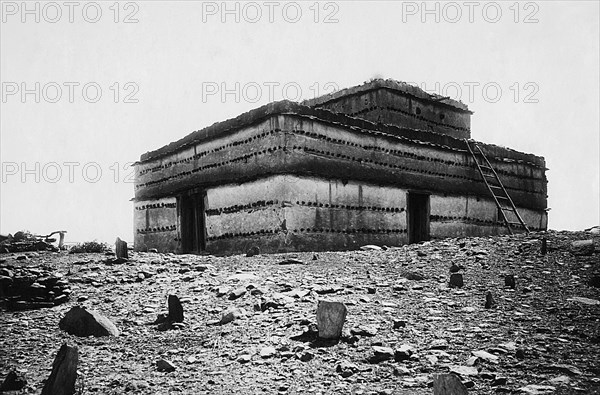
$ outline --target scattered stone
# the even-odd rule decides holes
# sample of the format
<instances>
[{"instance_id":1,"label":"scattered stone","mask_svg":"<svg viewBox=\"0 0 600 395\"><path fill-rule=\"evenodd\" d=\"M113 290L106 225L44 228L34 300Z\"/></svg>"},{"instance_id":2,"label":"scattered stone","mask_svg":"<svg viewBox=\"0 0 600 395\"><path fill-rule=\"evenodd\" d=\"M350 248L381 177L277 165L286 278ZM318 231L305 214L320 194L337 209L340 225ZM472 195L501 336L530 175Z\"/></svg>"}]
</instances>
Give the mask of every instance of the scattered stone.
<instances>
[{"instance_id":1,"label":"scattered stone","mask_svg":"<svg viewBox=\"0 0 600 395\"><path fill-rule=\"evenodd\" d=\"M559 376L558 376L549 380L550 383L558 385L567 385L569 384L571 380L569 376L563 375Z\"/></svg>"},{"instance_id":2,"label":"scattered stone","mask_svg":"<svg viewBox=\"0 0 600 395\"><path fill-rule=\"evenodd\" d=\"M402 320L394 320L393 323L393 329L398 329L406 327L406 321Z\"/></svg>"},{"instance_id":3,"label":"scattered stone","mask_svg":"<svg viewBox=\"0 0 600 395\"><path fill-rule=\"evenodd\" d=\"M75 393L75 386L77 375L78 353L77 347L73 347L63 344L59 350L54 360L51 374L45 383L41 393L43 395L71 395Z\"/></svg>"},{"instance_id":4,"label":"scattered stone","mask_svg":"<svg viewBox=\"0 0 600 395\"><path fill-rule=\"evenodd\" d=\"M374 364L382 362L394 358L394 351L392 348L388 347L376 346L372 346L373 355L366 359L368 362Z\"/></svg>"},{"instance_id":5,"label":"scattered stone","mask_svg":"<svg viewBox=\"0 0 600 395\"><path fill-rule=\"evenodd\" d=\"M531 395L539 395L550 394L554 392L556 388L552 386L544 385L537 385L531 384L524 387L519 388L518 390L522 393L523 393Z\"/></svg>"},{"instance_id":6,"label":"scattered stone","mask_svg":"<svg viewBox=\"0 0 600 395\"><path fill-rule=\"evenodd\" d=\"M256 275L252 273L238 273L228 277L227 280L233 280L242 282L247 281L254 281L259 279L260 278Z\"/></svg>"},{"instance_id":7,"label":"scattered stone","mask_svg":"<svg viewBox=\"0 0 600 395\"><path fill-rule=\"evenodd\" d=\"M394 350L394 359L397 363L398 362L410 359L413 353L413 348L408 345L404 344Z\"/></svg>"},{"instance_id":8,"label":"scattered stone","mask_svg":"<svg viewBox=\"0 0 600 395\"><path fill-rule=\"evenodd\" d=\"M261 358L268 358L273 357L276 353L277 352L275 348L270 346L266 347L264 347L260 350L260 354Z\"/></svg>"},{"instance_id":9,"label":"scattered stone","mask_svg":"<svg viewBox=\"0 0 600 395\"><path fill-rule=\"evenodd\" d=\"M117 238L115 244L115 254L117 259L121 258L124 259L128 259L128 250L127 243L119 238Z\"/></svg>"},{"instance_id":10,"label":"scattered stone","mask_svg":"<svg viewBox=\"0 0 600 395\"><path fill-rule=\"evenodd\" d=\"M107 318L93 310L87 310L84 308L79 306L75 306L59 321L59 329L76 336L85 337L92 335L96 337L103 336L119 336L119 331L115 325Z\"/></svg>"},{"instance_id":11,"label":"scattered stone","mask_svg":"<svg viewBox=\"0 0 600 395\"><path fill-rule=\"evenodd\" d=\"M582 297L571 297L573 298L568 298L567 300L576 302L588 305L600 305L600 301L593 299Z\"/></svg>"},{"instance_id":12,"label":"scattered stone","mask_svg":"<svg viewBox=\"0 0 600 395\"><path fill-rule=\"evenodd\" d=\"M590 239L588 240L580 240L572 242L570 250L573 255L589 255L593 254L595 250L594 241Z\"/></svg>"},{"instance_id":13,"label":"scattered stone","mask_svg":"<svg viewBox=\"0 0 600 395\"><path fill-rule=\"evenodd\" d=\"M361 250L370 251L368 250L374 251L378 251L382 250L382 248L378 246L374 245L365 245L360 247Z\"/></svg>"},{"instance_id":14,"label":"scattered stone","mask_svg":"<svg viewBox=\"0 0 600 395\"><path fill-rule=\"evenodd\" d=\"M248 354L243 354L239 356L237 360L238 362L243 364L251 362L252 356Z\"/></svg>"},{"instance_id":15,"label":"scattered stone","mask_svg":"<svg viewBox=\"0 0 600 395\"><path fill-rule=\"evenodd\" d=\"M234 300L239 298L245 294L246 292L246 287L240 287L233 290L229 293L228 299L230 300Z\"/></svg>"},{"instance_id":16,"label":"scattered stone","mask_svg":"<svg viewBox=\"0 0 600 395\"><path fill-rule=\"evenodd\" d=\"M453 263L450 267L449 271L452 273L456 273L460 271L461 269L465 269L464 268L463 266L456 265L456 263Z\"/></svg>"},{"instance_id":17,"label":"scattered stone","mask_svg":"<svg viewBox=\"0 0 600 395\"><path fill-rule=\"evenodd\" d=\"M293 258L288 258L279 262L278 261L278 265L285 265L300 264L304 264L304 262L300 260Z\"/></svg>"},{"instance_id":18,"label":"scattered stone","mask_svg":"<svg viewBox=\"0 0 600 395\"><path fill-rule=\"evenodd\" d=\"M471 376L478 376L478 371L476 367L470 366L455 365L450 367L450 372L458 375L462 377Z\"/></svg>"},{"instance_id":19,"label":"scattered stone","mask_svg":"<svg viewBox=\"0 0 600 395\"><path fill-rule=\"evenodd\" d=\"M467 388L462 383L458 377L454 374L450 373L451 374L442 374L434 376L433 385L433 395L463 395L468 394Z\"/></svg>"},{"instance_id":20,"label":"scattered stone","mask_svg":"<svg viewBox=\"0 0 600 395\"><path fill-rule=\"evenodd\" d=\"M443 339L436 339L430 343L429 349L436 350L443 350L448 348L448 344L447 340Z\"/></svg>"},{"instance_id":21,"label":"scattered stone","mask_svg":"<svg viewBox=\"0 0 600 395\"><path fill-rule=\"evenodd\" d=\"M583 373L581 370L573 366L564 364L556 364L550 366L551 369L558 370L571 375L582 375Z\"/></svg>"},{"instance_id":22,"label":"scattered stone","mask_svg":"<svg viewBox=\"0 0 600 395\"><path fill-rule=\"evenodd\" d=\"M359 369L356 364L345 361L340 362L336 367L336 372L340 374L343 378L346 378L351 376L359 371Z\"/></svg>"},{"instance_id":23,"label":"scattered stone","mask_svg":"<svg viewBox=\"0 0 600 395\"><path fill-rule=\"evenodd\" d=\"M495 306L495 301L491 292L492 291L488 291L486 295L486 299L485 306L483 306L487 309L490 309Z\"/></svg>"},{"instance_id":24,"label":"scattered stone","mask_svg":"<svg viewBox=\"0 0 600 395\"><path fill-rule=\"evenodd\" d=\"M240 308L232 308L223 312L222 316L220 320L212 321L207 322L207 325L224 325L244 316L246 313L244 309Z\"/></svg>"},{"instance_id":25,"label":"scattered stone","mask_svg":"<svg viewBox=\"0 0 600 395\"><path fill-rule=\"evenodd\" d=\"M253 246L247 250L246 257L252 257L260 254L260 250L258 246Z\"/></svg>"},{"instance_id":26,"label":"scattered stone","mask_svg":"<svg viewBox=\"0 0 600 395\"><path fill-rule=\"evenodd\" d=\"M516 287L516 283L514 275L507 275L504 277L505 287L510 287L508 288L515 289Z\"/></svg>"},{"instance_id":27,"label":"scattered stone","mask_svg":"<svg viewBox=\"0 0 600 395\"><path fill-rule=\"evenodd\" d=\"M343 303L337 302L321 301L318 302L316 316L317 324L320 338L325 339L339 339L342 333L342 329L347 315L347 309Z\"/></svg>"},{"instance_id":28,"label":"scattered stone","mask_svg":"<svg viewBox=\"0 0 600 395\"><path fill-rule=\"evenodd\" d=\"M159 359L156 363L157 369L158 371L167 372L172 372L176 370L177 368L172 362L166 359Z\"/></svg>"},{"instance_id":29,"label":"scattered stone","mask_svg":"<svg viewBox=\"0 0 600 395\"><path fill-rule=\"evenodd\" d=\"M480 351L476 351L472 352L473 355L486 361L494 363L498 363L499 359L499 357L488 352L483 350L478 350Z\"/></svg>"},{"instance_id":30,"label":"scattered stone","mask_svg":"<svg viewBox=\"0 0 600 395\"><path fill-rule=\"evenodd\" d=\"M463 282L463 278L462 274L458 273L452 273L450 277L449 286L452 288L462 288L464 284Z\"/></svg>"},{"instance_id":31,"label":"scattered stone","mask_svg":"<svg viewBox=\"0 0 600 395\"><path fill-rule=\"evenodd\" d=\"M299 355L298 359L303 362L307 362L313 359L314 358L314 354L312 352L308 351L305 352Z\"/></svg>"},{"instance_id":32,"label":"scattered stone","mask_svg":"<svg viewBox=\"0 0 600 395\"><path fill-rule=\"evenodd\" d=\"M359 325L358 327L354 328L353 327L350 331L352 335L360 336L371 337L375 336L378 332L378 330L375 326L371 325Z\"/></svg>"},{"instance_id":33,"label":"scattered stone","mask_svg":"<svg viewBox=\"0 0 600 395\"><path fill-rule=\"evenodd\" d=\"M412 281L421 281L425 279L425 278L426 277L419 273L411 271L406 271L401 274L402 277Z\"/></svg>"},{"instance_id":34,"label":"scattered stone","mask_svg":"<svg viewBox=\"0 0 600 395\"><path fill-rule=\"evenodd\" d=\"M18 372L12 369L7 375L5 379L0 387L0 392L17 391L21 390L27 385L27 381L24 374Z\"/></svg>"}]
</instances>

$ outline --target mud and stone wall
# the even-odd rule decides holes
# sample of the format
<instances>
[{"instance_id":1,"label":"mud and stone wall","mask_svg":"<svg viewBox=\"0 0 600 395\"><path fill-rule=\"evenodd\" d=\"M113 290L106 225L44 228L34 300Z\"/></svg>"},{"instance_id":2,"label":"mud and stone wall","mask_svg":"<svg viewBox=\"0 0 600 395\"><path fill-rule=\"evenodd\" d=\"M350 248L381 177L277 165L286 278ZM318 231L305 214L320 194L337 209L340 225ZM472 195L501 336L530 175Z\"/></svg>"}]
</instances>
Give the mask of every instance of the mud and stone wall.
<instances>
[{"instance_id":1,"label":"mud and stone wall","mask_svg":"<svg viewBox=\"0 0 600 395\"><path fill-rule=\"evenodd\" d=\"M264 251L333 250L357 248L364 244L397 245L406 244L405 192L399 189L354 182L282 175L278 175L240 185L231 185L208 189L207 194L209 208L206 212L207 234L207 250L213 252L243 252L253 245L257 245Z\"/></svg>"},{"instance_id":2,"label":"mud and stone wall","mask_svg":"<svg viewBox=\"0 0 600 395\"><path fill-rule=\"evenodd\" d=\"M134 243L136 250L145 251L151 248L157 248L162 252L177 251L180 247L179 229L180 227L178 215L177 202L176 197L166 197L157 199L139 200L134 203Z\"/></svg>"}]
</instances>

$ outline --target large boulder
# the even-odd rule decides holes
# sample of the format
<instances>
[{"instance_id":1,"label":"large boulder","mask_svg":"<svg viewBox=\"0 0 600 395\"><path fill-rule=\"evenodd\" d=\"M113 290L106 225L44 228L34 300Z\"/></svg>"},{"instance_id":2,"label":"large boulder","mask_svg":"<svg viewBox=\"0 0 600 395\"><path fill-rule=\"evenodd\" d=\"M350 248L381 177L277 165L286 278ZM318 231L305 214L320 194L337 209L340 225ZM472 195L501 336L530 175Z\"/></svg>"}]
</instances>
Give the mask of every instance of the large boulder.
<instances>
[{"instance_id":1,"label":"large boulder","mask_svg":"<svg viewBox=\"0 0 600 395\"><path fill-rule=\"evenodd\" d=\"M84 337L92 335L96 337L105 336L119 336L119 331L115 325L107 318L95 311L86 309L79 306L75 306L63 317L59 323L59 328L64 331L73 335Z\"/></svg>"}]
</instances>

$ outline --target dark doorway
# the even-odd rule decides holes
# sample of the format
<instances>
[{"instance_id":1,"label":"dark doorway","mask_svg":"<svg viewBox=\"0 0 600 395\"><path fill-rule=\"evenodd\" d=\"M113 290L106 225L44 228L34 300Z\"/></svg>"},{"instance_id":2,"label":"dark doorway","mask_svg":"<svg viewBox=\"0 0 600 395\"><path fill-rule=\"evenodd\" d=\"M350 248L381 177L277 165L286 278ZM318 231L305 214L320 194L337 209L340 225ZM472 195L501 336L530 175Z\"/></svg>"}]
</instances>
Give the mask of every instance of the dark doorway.
<instances>
[{"instance_id":1,"label":"dark doorway","mask_svg":"<svg viewBox=\"0 0 600 395\"><path fill-rule=\"evenodd\" d=\"M409 243L417 243L422 241L426 241L430 239L429 227L430 223L429 219L430 211L430 200L428 194L416 193L408 192L407 205L408 239Z\"/></svg>"},{"instance_id":2,"label":"dark doorway","mask_svg":"<svg viewBox=\"0 0 600 395\"><path fill-rule=\"evenodd\" d=\"M205 214L205 193L202 192L182 195L179 200L182 244L182 252L187 253L198 253L205 250L206 245Z\"/></svg>"}]
</instances>

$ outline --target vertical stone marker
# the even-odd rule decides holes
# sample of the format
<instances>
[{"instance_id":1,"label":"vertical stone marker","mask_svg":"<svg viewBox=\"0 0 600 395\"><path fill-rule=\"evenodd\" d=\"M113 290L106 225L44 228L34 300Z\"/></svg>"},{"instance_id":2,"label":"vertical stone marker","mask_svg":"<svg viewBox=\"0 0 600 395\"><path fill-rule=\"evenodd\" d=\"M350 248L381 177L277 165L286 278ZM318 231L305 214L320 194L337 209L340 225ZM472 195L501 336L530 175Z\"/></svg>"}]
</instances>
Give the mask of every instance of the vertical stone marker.
<instances>
[{"instance_id":1,"label":"vertical stone marker","mask_svg":"<svg viewBox=\"0 0 600 395\"><path fill-rule=\"evenodd\" d=\"M509 287L513 289L517 288L516 287L516 281L514 275L506 275L504 279L505 283L505 287Z\"/></svg>"},{"instance_id":2,"label":"vertical stone marker","mask_svg":"<svg viewBox=\"0 0 600 395\"><path fill-rule=\"evenodd\" d=\"M181 303L179 299L176 295L168 295L168 317L170 321L174 322L178 322L180 323L184 321L184 317L183 308Z\"/></svg>"},{"instance_id":3,"label":"vertical stone marker","mask_svg":"<svg viewBox=\"0 0 600 395\"><path fill-rule=\"evenodd\" d=\"M458 273L452 273L450 277L449 286L452 288L462 288L464 284L462 274Z\"/></svg>"},{"instance_id":4,"label":"vertical stone marker","mask_svg":"<svg viewBox=\"0 0 600 395\"><path fill-rule=\"evenodd\" d=\"M127 243L119 238L117 238L115 244L115 250L116 256L117 258L121 258L128 259L128 252Z\"/></svg>"},{"instance_id":5,"label":"vertical stone marker","mask_svg":"<svg viewBox=\"0 0 600 395\"><path fill-rule=\"evenodd\" d=\"M340 339L347 312L346 306L340 302L319 301L316 314L319 338L326 339Z\"/></svg>"},{"instance_id":6,"label":"vertical stone marker","mask_svg":"<svg viewBox=\"0 0 600 395\"><path fill-rule=\"evenodd\" d=\"M433 387L433 395L467 395L468 392L465 386L455 374L442 374L434 376Z\"/></svg>"},{"instance_id":7,"label":"vertical stone marker","mask_svg":"<svg viewBox=\"0 0 600 395\"><path fill-rule=\"evenodd\" d=\"M75 386L77 375L78 353L77 347L73 347L63 344L59 350L53 363L52 371L43 388L41 395L71 395L75 393Z\"/></svg>"}]
</instances>

